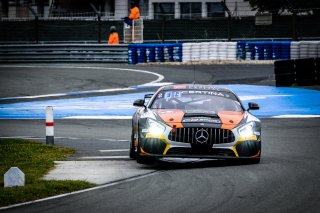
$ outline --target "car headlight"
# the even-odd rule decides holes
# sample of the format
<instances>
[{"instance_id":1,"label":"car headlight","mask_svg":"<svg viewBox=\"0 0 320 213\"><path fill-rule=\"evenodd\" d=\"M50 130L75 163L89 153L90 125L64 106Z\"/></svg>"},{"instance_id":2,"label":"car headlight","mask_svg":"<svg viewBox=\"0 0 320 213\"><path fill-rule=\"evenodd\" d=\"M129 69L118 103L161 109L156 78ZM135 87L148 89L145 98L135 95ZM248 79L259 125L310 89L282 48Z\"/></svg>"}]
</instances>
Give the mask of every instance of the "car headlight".
<instances>
[{"instance_id":1,"label":"car headlight","mask_svg":"<svg viewBox=\"0 0 320 213\"><path fill-rule=\"evenodd\" d=\"M238 134L239 132L240 137L247 138L251 137L255 135L256 135L255 132L255 127L254 122L250 122L250 123L244 125L238 129Z\"/></svg>"},{"instance_id":2,"label":"car headlight","mask_svg":"<svg viewBox=\"0 0 320 213\"><path fill-rule=\"evenodd\" d=\"M147 120L148 127L147 129L143 129L143 132L148 133L148 135L155 137L159 137L159 136L163 135L163 134L165 131L165 126L154 120L150 119Z\"/></svg>"}]
</instances>

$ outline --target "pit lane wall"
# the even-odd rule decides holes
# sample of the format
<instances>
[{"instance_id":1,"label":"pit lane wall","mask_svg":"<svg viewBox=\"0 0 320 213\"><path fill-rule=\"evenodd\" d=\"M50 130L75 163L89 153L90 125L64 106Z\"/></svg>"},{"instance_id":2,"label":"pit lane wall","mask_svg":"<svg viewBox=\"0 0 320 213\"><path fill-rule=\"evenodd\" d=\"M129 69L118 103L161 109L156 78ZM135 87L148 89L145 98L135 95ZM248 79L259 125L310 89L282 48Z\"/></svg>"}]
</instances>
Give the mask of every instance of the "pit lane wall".
<instances>
[{"instance_id":1,"label":"pit lane wall","mask_svg":"<svg viewBox=\"0 0 320 213\"><path fill-rule=\"evenodd\" d=\"M128 45L128 63L131 64L155 62L187 62L198 61L227 60L285 60L294 59L315 58L320 57L320 41L301 41L297 42L289 41L240 41L238 42L210 42L188 43L178 43L156 44L132 44Z\"/></svg>"}]
</instances>

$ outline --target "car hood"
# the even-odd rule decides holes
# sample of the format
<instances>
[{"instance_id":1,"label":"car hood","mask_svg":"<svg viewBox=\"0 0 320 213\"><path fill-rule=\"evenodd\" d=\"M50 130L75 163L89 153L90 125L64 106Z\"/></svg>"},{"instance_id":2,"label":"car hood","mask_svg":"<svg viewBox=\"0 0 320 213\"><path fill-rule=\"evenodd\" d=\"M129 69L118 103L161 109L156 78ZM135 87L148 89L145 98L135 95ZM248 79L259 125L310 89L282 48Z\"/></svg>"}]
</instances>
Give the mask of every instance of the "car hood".
<instances>
[{"instance_id":1,"label":"car hood","mask_svg":"<svg viewBox=\"0 0 320 213\"><path fill-rule=\"evenodd\" d=\"M210 111L188 110L166 109L152 109L153 113L157 115L161 120L171 127L176 126L176 128L182 128L185 126L189 126L193 124L205 123L207 126L211 124L215 126L219 125L221 128L230 130L237 126L243 119L245 115L245 112L224 111L216 112Z\"/></svg>"}]
</instances>

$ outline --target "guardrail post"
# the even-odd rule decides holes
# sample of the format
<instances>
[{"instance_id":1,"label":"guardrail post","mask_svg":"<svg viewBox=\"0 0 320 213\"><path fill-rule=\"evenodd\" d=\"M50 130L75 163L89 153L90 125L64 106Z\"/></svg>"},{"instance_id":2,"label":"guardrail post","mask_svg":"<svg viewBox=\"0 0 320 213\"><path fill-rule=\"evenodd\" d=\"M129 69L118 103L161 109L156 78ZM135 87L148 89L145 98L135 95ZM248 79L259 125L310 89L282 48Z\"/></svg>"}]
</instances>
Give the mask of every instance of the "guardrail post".
<instances>
[{"instance_id":1,"label":"guardrail post","mask_svg":"<svg viewBox=\"0 0 320 213\"><path fill-rule=\"evenodd\" d=\"M46 144L50 144L53 145L54 143L54 126L53 111L53 107L51 106L47 106L46 109Z\"/></svg>"}]
</instances>

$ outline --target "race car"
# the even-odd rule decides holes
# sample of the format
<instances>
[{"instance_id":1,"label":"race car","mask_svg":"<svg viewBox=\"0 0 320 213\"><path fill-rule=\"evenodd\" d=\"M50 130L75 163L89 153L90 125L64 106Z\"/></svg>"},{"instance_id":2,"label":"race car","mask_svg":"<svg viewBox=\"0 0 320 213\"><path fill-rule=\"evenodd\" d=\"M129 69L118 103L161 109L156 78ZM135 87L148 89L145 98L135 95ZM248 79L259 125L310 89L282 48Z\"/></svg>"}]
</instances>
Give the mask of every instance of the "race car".
<instances>
[{"instance_id":1,"label":"race car","mask_svg":"<svg viewBox=\"0 0 320 213\"><path fill-rule=\"evenodd\" d=\"M132 117L132 130L130 148L130 159L136 159L138 163L149 164L160 158L192 158L225 159L239 159L259 164L261 155L261 123L259 119L252 115L249 111L259 109L258 104L249 102L246 110L237 95L230 90L210 85L188 84L182 85L171 85L162 87L154 94L146 94L144 98L134 101L133 105L139 107Z\"/></svg>"}]
</instances>

